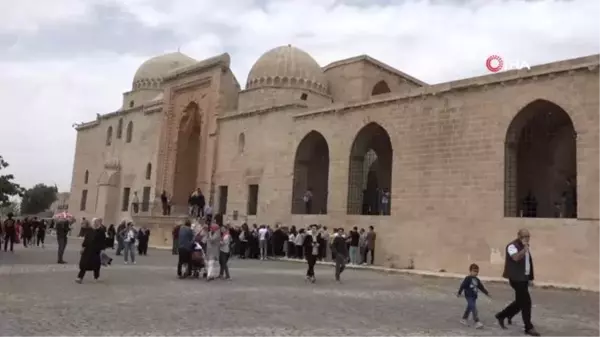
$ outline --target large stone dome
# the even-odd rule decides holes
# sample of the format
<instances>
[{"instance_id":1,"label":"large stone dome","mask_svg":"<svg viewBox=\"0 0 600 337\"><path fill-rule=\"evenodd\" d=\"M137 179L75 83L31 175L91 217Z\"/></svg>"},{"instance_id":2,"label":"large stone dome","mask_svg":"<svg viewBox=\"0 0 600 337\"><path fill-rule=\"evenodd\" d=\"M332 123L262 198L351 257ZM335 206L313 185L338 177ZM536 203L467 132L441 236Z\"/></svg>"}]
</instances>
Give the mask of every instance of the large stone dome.
<instances>
[{"instance_id":1,"label":"large stone dome","mask_svg":"<svg viewBox=\"0 0 600 337\"><path fill-rule=\"evenodd\" d=\"M191 65L197 62L196 60L180 52L175 52L154 57L144 62L135 73L132 86L134 90L147 88L154 89L160 88L162 80L169 72L175 69Z\"/></svg>"},{"instance_id":2,"label":"large stone dome","mask_svg":"<svg viewBox=\"0 0 600 337\"><path fill-rule=\"evenodd\" d=\"M251 69L248 76L246 87L248 89L263 87L290 87L308 89L322 93L327 95L327 81L322 69L319 65L309 54L302 50L290 45L278 47L270 50L263 54L256 62Z\"/></svg>"}]
</instances>

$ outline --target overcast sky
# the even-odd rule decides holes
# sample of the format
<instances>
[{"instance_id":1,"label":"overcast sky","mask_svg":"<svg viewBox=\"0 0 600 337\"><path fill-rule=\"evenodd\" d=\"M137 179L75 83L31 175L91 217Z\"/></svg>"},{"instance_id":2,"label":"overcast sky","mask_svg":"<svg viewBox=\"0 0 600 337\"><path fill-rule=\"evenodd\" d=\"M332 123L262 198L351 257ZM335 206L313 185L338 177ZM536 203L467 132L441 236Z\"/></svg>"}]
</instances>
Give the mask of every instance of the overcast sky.
<instances>
[{"instance_id":1,"label":"overcast sky","mask_svg":"<svg viewBox=\"0 0 600 337\"><path fill-rule=\"evenodd\" d=\"M232 68L240 83L245 83L249 69L262 53L278 45L292 44L308 52L323 66L338 59L367 54L429 83L435 83L486 74L485 59L492 54L500 55L507 62L538 64L599 53L600 37L598 23L600 0L544 1L445 0L431 1L385 0L46 0L18 0L3 3L0 13L0 91L2 126L0 136L0 153L11 165L10 170L22 185L29 187L39 182L58 185L60 190L68 191L70 187L75 141L73 123L95 119L96 114L112 112L120 107L122 92L130 90L133 74L144 59L180 48L182 52L199 60L224 52L232 55Z\"/></svg>"}]
</instances>

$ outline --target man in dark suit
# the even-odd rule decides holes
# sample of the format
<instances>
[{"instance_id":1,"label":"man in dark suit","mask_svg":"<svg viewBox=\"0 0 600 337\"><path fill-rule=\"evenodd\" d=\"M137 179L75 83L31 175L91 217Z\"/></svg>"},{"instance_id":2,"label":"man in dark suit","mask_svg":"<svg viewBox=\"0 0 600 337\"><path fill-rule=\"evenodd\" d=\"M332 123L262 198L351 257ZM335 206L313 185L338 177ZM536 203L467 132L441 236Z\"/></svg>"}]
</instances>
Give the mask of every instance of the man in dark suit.
<instances>
[{"instance_id":1,"label":"man in dark suit","mask_svg":"<svg viewBox=\"0 0 600 337\"><path fill-rule=\"evenodd\" d=\"M534 279L534 272L533 263L529 248L530 234L527 229L521 229L518 233L518 237L507 245L505 251L505 264L503 277L509 280L509 282L515 293L515 300L495 316L501 328L506 329L504 322L507 318L510 325L512 317L521 312L526 335L540 336L531 322L531 314L532 304L529 292L529 287L532 283Z\"/></svg>"}]
</instances>

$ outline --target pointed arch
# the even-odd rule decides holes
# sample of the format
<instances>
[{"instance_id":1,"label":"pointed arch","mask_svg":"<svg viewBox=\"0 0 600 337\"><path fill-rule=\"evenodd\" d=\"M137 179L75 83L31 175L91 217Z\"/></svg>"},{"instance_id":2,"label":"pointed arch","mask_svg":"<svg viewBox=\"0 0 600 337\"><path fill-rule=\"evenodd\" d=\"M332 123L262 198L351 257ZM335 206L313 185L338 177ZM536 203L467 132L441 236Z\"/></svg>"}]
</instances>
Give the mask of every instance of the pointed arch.
<instances>
[{"instance_id":1,"label":"pointed arch","mask_svg":"<svg viewBox=\"0 0 600 337\"><path fill-rule=\"evenodd\" d=\"M504 213L506 217L577 218L577 179L576 138L577 134L569 114L561 107L551 101L539 99L530 103L518 112L508 126L505 141Z\"/></svg>"},{"instance_id":2,"label":"pointed arch","mask_svg":"<svg viewBox=\"0 0 600 337\"><path fill-rule=\"evenodd\" d=\"M381 80L374 85L371 95L374 96L384 94L392 92L391 91L387 83L383 80Z\"/></svg>"},{"instance_id":3,"label":"pointed arch","mask_svg":"<svg viewBox=\"0 0 600 337\"><path fill-rule=\"evenodd\" d=\"M378 123L372 122L363 127L356 135L350 151L348 182L347 209L347 214L378 215L390 215L391 205L391 195L393 152L391 140L388 132Z\"/></svg>"},{"instance_id":4,"label":"pointed arch","mask_svg":"<svg viewBox=\"0 0 600 337\"><path fill-rule=\"evenodd\" d=\"M131 143L133 134L133 122L131 121L130 120L127 126L126 133L126 143Z\"/></svg>"},{"instance_id":5,"label":"pointed arch","mask_svg":"<svg viewBox=\"0 0 600 337\"><path fill-rule=\"evenodd\" d=\"M152 171L152 165L151 163L147 163L145 173L145 178L146 180L150 180L151 179Z\"/></svg>"},{"instance_id":6,"label":"pointed arch","mask_svg":"<svg viewBox=\"0 0 600 337\"><path fill-rule=\"evenodd\" d=\"M122 138L123 126L123 120L121 117L118 122L117 130L116 135L116 139L120 139Z\"/></svg>"},{"instance_id":7,"label":"pointed arch","mask_svg":"<svg viewBox=\"0 0 600 337\"><path fill-rule=\"evenodd\" d=\"M329 166L329 149L328 144L324 136L317 131L313 130L304 136L297 147L294 162L292 204L292 214L327 214Z\"/></svg>"},{"instance_id":8,"label":"pointed arch","mask_svg":"<svg viewBox=\"0 0 600 337\"><path fill-rule=\"evenodd\" d=\"M177 136L174 183L172 200L174 204L179 204L183 205L187 204L188 197L192 190L197 186L198 168L199 154L201 147L201 125L200 108L196 102L190 102L182 112L182 116L179 122L179 130Z\"/></svg>"},{"instance_id":9,"label":"pointed arch","mask_svg":"<svg viewBox=\"0 0 600 337\"><path fill-rule=\"evenodd\" d=\"M106 137L106 146L110 146L112 144L112 140L113 130L112 126L109 126L107 130Z\"/></svg>"}]
</instances>

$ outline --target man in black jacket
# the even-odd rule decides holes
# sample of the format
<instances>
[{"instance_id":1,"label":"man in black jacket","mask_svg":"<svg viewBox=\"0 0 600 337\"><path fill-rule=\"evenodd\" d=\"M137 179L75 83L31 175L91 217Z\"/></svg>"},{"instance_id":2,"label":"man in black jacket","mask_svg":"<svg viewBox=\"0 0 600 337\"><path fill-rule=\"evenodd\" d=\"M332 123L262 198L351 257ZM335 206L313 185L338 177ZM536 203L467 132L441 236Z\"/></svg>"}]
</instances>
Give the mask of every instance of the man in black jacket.
<instances>
[{"instance_id":1,"label":"man in black jacket","mask_svg":"<svg viewBox=\"0 0 600 337\"><path fill-rule=\"evenodd\" d=\"M518 231L518 237L507 245L505 251L505 264L503 277L509 280L509 282L515 293L515 300L504 309L495 315L501 328L506 329L503 321L507 318L510 325L512 317L521 312L526 335L540 336L531 322L531 310L532 306L531 299L528 288L534 279L534 272L533 263L529 249L530 233L525 228Z\"/></svg>"},{"instance_id":2,"label":"man in black jacket","mask_svg":"<svg viewBox=\"0 0 600 337\"><path fill-rule=\"evenodd\" d=\"M66 264L63 258L67 243L67 236L70 230L70 221L67 219L59 219L56 225L56 237L58 245L58 252L57 264Z\"/></svg>"},{"instance_id":3,"label":"man in black jacket","mask_svg":"<svg viewBox=\"0 0 600 337\"><path fill-rule=\"evenodd\" d=\"M344 271L346 263L348 259L348 252L346 239L344 236L344 229L340 227L337 231L337 234L332 243L331 246L332 251L335 252L335 278L337 282L340 282L340 274Z\"/></svg>"}]
</instances>

